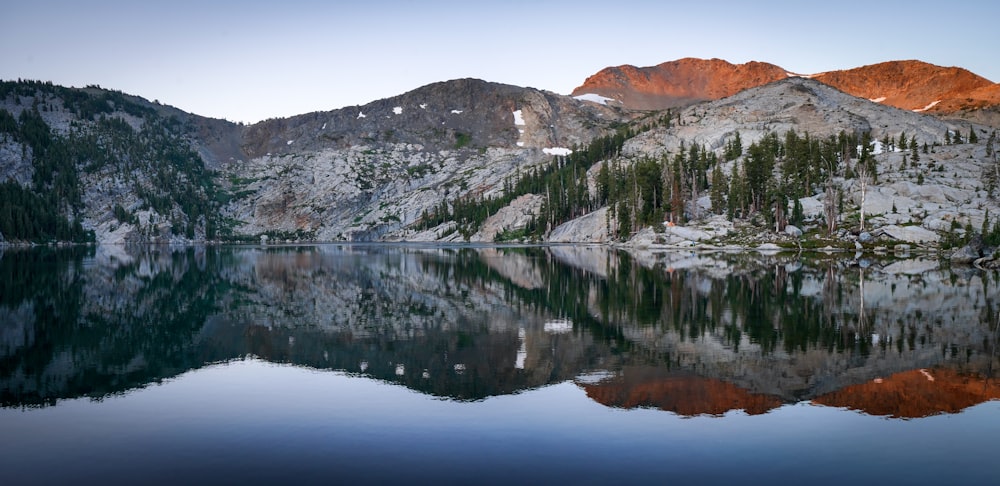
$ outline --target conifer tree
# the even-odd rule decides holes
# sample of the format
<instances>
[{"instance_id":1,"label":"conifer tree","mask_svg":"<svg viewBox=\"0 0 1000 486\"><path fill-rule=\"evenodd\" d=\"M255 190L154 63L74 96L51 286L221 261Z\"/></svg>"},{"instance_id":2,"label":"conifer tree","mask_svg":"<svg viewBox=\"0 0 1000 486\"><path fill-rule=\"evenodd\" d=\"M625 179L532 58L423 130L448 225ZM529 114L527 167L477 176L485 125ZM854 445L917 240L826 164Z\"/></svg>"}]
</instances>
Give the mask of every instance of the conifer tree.
<instances>
[{"instance_id":1,"label":"conifer tree","mask_svg":"<svg viewBox=\"0 0 1000 486\"><path fill-rule=\"evenodd\" d=\"M720 164L715 164L712 171L711 178L711 190L710 197L713 214L721 214L726 210L725 201L725 196L728 184L721 169Z\"/></svg>"}]
</instances>

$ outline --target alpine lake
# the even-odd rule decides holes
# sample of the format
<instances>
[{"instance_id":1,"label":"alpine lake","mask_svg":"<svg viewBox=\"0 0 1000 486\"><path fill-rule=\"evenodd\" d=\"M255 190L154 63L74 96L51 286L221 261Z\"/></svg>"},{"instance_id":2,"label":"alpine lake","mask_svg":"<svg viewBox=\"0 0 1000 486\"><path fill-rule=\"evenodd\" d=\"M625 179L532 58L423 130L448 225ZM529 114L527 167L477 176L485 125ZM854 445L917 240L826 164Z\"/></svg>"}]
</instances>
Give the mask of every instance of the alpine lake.
<instances>
[{"instance_id":1,"label":"alpine lake","mask_svg":"<svg viewBox=\"0 0 1000 486\"><path fill-rule=\"evenodd\" d=\"M3 249L0 265L0 484L782 484L996 484L1000 479L1000 387L997 383L1000 273L944 264L934 255L625 251L589 246L438 246L405 244L330 244L309 246L103 247Z\"/></svg>"}]
</instances>

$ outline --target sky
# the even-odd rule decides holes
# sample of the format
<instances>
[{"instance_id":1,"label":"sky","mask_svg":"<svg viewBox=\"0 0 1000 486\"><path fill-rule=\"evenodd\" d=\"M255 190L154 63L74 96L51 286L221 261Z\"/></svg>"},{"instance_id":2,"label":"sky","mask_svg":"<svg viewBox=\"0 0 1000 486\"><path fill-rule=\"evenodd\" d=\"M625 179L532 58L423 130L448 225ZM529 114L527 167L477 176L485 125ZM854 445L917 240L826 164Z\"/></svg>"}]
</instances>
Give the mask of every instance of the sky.
<instances>
[{"instance_id":1,"label":"sky","mask_svg":"<svg viewBox=\"0 0 1000 486\"><path fill-rule=\"evenodd\" d=\"M720 58L736 64L754 60L772 63L802 75L893 60L916 59L943 66L960 66L997 83L1000 79L1000 1L969 1L956 4L939 0L806 2L802 1L521 1L443 1L195 0L13 0L0 3L0 80L31 79L78 87L94 84L155 100L200 115L250 123L266 119L358 105L397 95L434 82L469 77L568 94L603 67L627 64L649 66L685 57Z\"/></svg>"}]
</instances>

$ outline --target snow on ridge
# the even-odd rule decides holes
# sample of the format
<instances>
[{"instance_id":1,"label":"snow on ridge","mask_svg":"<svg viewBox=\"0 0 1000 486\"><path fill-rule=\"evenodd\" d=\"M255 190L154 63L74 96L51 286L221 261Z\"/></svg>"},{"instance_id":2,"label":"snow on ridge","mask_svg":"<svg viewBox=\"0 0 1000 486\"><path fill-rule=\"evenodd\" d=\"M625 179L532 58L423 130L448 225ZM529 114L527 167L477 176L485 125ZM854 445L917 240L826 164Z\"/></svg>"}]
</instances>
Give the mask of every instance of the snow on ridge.
<instances>
[{"instance_id":1,"label":"snow on ridge","mask_svg":"<svg viewBox=\"0 0 1000 486\"><path fill-rule=\"evenodd\" d=\"M870 99L868 100L875 103L880 103L886 100L886 97L884 96L876 98Z\"/></svg>"},{"instance_id":2,"label":"snow on ridge","mask_svg":"<svg viewBox=\"0 0 1000 486\"><path fill-rule=\"evenodd\" d=\"M543 153L550 155L563 156L567 156L571 154L572 150L567 148L561 147L555 147L551 148L542 148Z\"/></svg>"},{"instance_id":3,"label":"snow on ridge","mask_svg":"<svg viewBox=\"0 0 1000 486\"><path fill-rule=\"evenodd\" d=\"M921 112L926 111L940 103L941 100L937 100L920 109L915 109L911 111L917 112Z\"/></svg>"},{"instance_id":4,"label":"snow on ridge","mask_svg":"<svg viewBox=\"0 0 1000 486\"><path fill-rule=\"evenodd\" d=\"M460 114L464 111L462 110L452 109L451 112L453 114Z\"/></svg>"},{"instance_id":5,"label":"snow on ridge","mask_svg":"<svg viewBox=\"0 0 1000 486\"><path fill-rule=\"evenodd\" d=\"M797 77L807 79L811 79L820 75L824 73L808 74L800 74L791 72L787 72L785 73L787 77Z\"/></svg>"},{"instance_id":6,"label":"snow on ridge","mask_svg":"<svg viewBox=\"0 0 1000 486\"><path fill-rule=\"evenodd\" d=\"M522 110L516 110L512 112L514 117L514 123L517 127L519 125L521 126L526 125L522 115Z\"/></svg>"},{"instance_id":7,"label":"snow on ridge","mask_svg":"<svg viewBox=\"0 0 1000 486\"><path fill-rule=\"evenodd\" d=\"M607 105L607 102L612 101L618 101L613 98L606 97L596 94L590 93L586 93L578 96L574 96L574 100L575 99L583 101L588 101L603 105Z\"/></svg>"},{"instance_id":8,"label":"snow on ridge","mask_svg":"<svg viewBox=\"0 0 1000 486\"><path fill-rule=\"evenodd\" d=\"M366 118L366 116L363 112L359 111L359 113L357 117L358 119L365 118Z\"/></svg>"},{"instance_id":9,"label":"snow on ridge","mask_svg":"<svg viewBox=\"0 0 1000 486\"><path fill-rule=\"evenodd\" d=\"M403 111L402 107L398 106L397 106L393 108L393 113L397 115L401 115Z\"/></svg>"},{"instance_id":10,"label":"snow on ridge","mask_svg":"<svg viewBox=\"0 0 1000 486\"><path fill-rule=\"evenodd\" d=\"M812 79L825 73L805 74L800 74L791 72L787 72L785 73L787 77L797 77L807 79Z\"/></svg>"}]
</instances>

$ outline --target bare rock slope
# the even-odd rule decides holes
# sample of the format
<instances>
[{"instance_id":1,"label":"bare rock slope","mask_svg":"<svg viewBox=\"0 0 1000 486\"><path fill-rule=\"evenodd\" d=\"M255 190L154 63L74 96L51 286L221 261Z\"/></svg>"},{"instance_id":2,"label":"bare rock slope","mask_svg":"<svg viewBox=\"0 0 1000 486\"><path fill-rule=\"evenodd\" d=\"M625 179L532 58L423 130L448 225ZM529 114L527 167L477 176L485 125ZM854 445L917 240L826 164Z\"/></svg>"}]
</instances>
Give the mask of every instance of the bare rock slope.
<instances>
[{"instance_id":1,"label":"bare rock slope","mask_svg":"<svg viewBox=\"0 0 1000 486\"><path fill-rule=\"evenodd\" d=\"M908 110L929 111L937 113L953 113L1000 105L1000 86L967 70L956 67L943 67L915 60L891 61L855 68L808 75L796 74L776 65L753 61L743 64L734 64L718 59L707 60L686 58L649 67L621 66L606 68L591 76L572 92L573 97L590 93L610 97L631 109L656 110L687 105L697 101L714 100L730 96L742 90L766 84L791 76L802 76L812 78L852 95Z\"/></svg>"}]
</instances>

